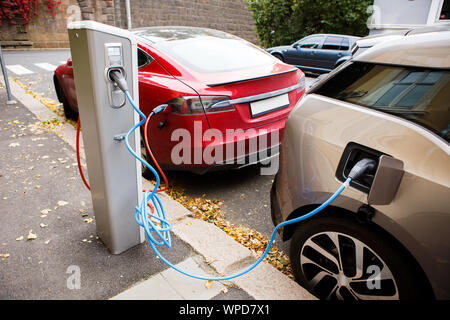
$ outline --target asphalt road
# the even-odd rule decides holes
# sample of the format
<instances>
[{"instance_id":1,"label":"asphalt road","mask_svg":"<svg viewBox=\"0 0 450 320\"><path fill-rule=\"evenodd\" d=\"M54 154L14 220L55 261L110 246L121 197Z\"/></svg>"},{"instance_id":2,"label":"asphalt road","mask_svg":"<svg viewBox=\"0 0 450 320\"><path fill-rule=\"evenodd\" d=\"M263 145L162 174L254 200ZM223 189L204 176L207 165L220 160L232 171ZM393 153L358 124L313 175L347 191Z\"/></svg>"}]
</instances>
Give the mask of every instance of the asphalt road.
<instances>
[{"instance_id":1,"label":"asphalt road","mask_svg":"<svg viewBox=\"0 0 450 320\"><path fill-rule=\"evenodd\" d=\"M3 51L4 57L6 63L8 76L16 78L21 82L31 87L34 92L44 97L57 101L57 99L53 83L53 72L56 67L66 61L70 56L70 50L38 50L36 51ZM21 68L16 66L21 66Z\"/></svg>"},{"instance_id":2,"label":"asphalt road","mask_svg":"<svg viewBox=\"0 0 450 320\"><path fill-rule=\"evenodd\" d=\"M204 195L209 199L219 199L224 203L222 211L226 219L235 224L245 226L260 232L266 236L270 236L274 227L271 220L269 192L273 181L274 175L261 175L258 166L251 166L242 169L222 172L209 173L201 176L185 172L168 172L169 181L179 187L184 188L188 196L197 197ZM65 61L70 57L70 50L58 50L54 51L4 51L4 56L7 67L8 76L16 78L21 82L30 86L33 91L44 97L57 100L52 78L54 68ZM283 251L288 254L288 243L282 243L278 236L275 245ZM307 77L307 86L313 81L314 77Z\"/></svg>"}]
</instances>

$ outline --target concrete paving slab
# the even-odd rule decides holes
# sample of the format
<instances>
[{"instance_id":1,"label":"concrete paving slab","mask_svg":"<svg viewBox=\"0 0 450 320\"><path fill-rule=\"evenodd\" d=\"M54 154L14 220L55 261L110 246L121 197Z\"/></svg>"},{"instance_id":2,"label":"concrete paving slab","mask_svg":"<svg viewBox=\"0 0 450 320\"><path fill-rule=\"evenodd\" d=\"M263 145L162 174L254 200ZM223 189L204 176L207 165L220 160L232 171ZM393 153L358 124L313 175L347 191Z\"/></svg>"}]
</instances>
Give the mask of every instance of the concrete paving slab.
<instances>
[{"instance_id":1,"label":"concrete paving slab","mask_svg":"<svg viewBox=\"0 0 450 320\"><path fill-rule=\"evenodd\" d=\"M288 277L276 269L271 265L267 263L262 263L255 268L255 269L243 276L231 280L234 284L243 289L257 300L318 300L315 297Z\"/></svg>"},{"instance_id":2,"label":"concrete paving slab","mask_svg":"<svg viewBox=\"0 0 450 320\"><path fill-rule=\"evenodd\" d=\"M131 288L124 291L118 295L111 298L111 300L182 300L184 296L182 296L170 286L165 278L159 273L150 278L136 285Z\"/></svg>"},{"instance_id":3,"label":"concrete paving slab","mask_svg":"<svg viewBox=\"0 0 450 320\"><path fill-rule=\"evenodd\" d=\"M227 290L224 285L219 282L212 282L210 287L206 287L207 280L200 280L185 276L173 269L169 268L128 289L111 299L114 300L181 300L208 300ZM214 276L203 270L193 257L190 257L176 265L180 269L194 275L205 276Z\"/></svg>"},{"instance_id":4,"label":"concrete paving slab","mask_svg":"<svg viewBox=\"0 0 450 320\"><path fill-rule=\"evenodd\" d=\"M225 286L217 281L210 282L211 287L207 287L208 282L205 280L200 280L188 277L171 268L161 272L162 276L170 285L176 291L186 300L209 300L225 290ZM177 267L184 271L194 275L209 277L214 277L216 273L208 273L203 270L192 256L176 265Z\"/></svg>"},{"instance_id":5,"label":"concrete paving slab","mask_svg":"<svg viewBox=\"0 0 450 320\"><path fill-rule=\"evenodd\" d=\"M173 231L176 236L188 243L198 252L205 257L206 261L221 274L230 275L255 261L255 258L250 250L241 245L213 224L201 220L190 218L186 218L173 224Z\"/></svg>"}]
</instances>

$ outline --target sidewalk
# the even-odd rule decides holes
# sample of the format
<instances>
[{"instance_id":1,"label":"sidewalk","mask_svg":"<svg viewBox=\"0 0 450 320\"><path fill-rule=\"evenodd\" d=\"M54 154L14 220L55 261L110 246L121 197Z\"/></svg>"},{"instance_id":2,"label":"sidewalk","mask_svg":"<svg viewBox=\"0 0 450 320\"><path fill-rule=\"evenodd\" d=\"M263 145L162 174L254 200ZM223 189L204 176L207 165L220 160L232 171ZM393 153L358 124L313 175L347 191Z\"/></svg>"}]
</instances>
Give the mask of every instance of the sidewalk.
<instances>
[{"instance_id":1,"label":"sidewalk","mask_svg":"<svg viewBox=\"0 0 450 320\"><path fill-rule=\"evenodd\" d=\"M169 268L155 256L147 242L132 248L119 255L111 255L96 234L95 222L90 193L83 185L78 173L74 149L75 139L75 129L69 124L61 125L54 133L46 130L38 122L59 118L11 81L11 88L18 104L6 105L6 93L0 82L0 169L0 255L0 299L188 299L192 300L225 299L243 300L262 299L298 300L305 299L315 299L300 286L267 263L263 263L245 276L226 282L213 282L211 286L205 281L191 279ZM162 201L173 225L172 248L160 247L160 252L171 262L192 273L212 276L220 274L234 274L256 260L251 251L238 243L214 225L188 217L189 211L166 195L162 194Z\"/></svg>"}]
</instances>

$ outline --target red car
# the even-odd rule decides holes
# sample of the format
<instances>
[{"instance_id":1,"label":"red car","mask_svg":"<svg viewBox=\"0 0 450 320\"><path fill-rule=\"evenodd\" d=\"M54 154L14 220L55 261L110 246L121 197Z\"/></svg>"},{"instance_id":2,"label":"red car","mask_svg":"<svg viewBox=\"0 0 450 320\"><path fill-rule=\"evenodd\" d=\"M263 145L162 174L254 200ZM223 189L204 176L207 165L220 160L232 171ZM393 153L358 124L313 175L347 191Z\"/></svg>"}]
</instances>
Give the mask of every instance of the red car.
<instances>
[{"instance_id":1,"label":"red car","mask_svg":"<svg viewBox=\"0 0 450 320\"><path fill-rule=\"evenodd\" d=\"M132 30L138 39L138 53L140 109L147 115L156 107L163 104L169 105L166 111L153 116L148 127L149 143L153 153L163 169L187 170L202 173L215 168L238 167L266 160L277 155L286 120L293 107L305 92L305 75L298 69L282 62L251 43L227 33L211 29L187 27L150 27ZM70 58L67 63L55 69L54 82L59 101L63 103L66 116L73 118L77 117L77 101ZM275 139L270 139L274 132L278 134ZM261 142L255 147L250 141ZM193 139L185 141L187 134Z\"/></svg>"}]
</instances>

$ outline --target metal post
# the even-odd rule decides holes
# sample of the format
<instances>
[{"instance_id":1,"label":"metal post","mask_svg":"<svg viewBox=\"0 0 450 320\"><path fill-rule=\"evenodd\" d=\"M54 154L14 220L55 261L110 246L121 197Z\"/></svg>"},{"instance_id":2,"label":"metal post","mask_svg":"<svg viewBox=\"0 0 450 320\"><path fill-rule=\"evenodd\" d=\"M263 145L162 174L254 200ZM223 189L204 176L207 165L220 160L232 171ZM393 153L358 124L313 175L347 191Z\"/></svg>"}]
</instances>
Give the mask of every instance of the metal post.
<instances>
[{"instance_id":1,"label":"metal post","mask_svg":"<svg viewBox=\"0 0 450 320\"><path fill-rule=\"evenodd\" d=\"M127 26L129 31L132 28L131 17L130 0L126 0L125 2L126 6L127 22Z\"/></svg>"},{"instance_id":2,"label":"metal post","mask_svg":"<svg viewBox=\"0 0 450 320\"><path fill-rule=\"evenodd\" d=\"M8 78L6 69L3 55L1 45L0 46L0 63L4 79L6 89L7 93L7 100L8 98L7 104L16 104L17 102L13 99L10 88L9 84L9 80Z\"/></svg>"}]
</instances>

